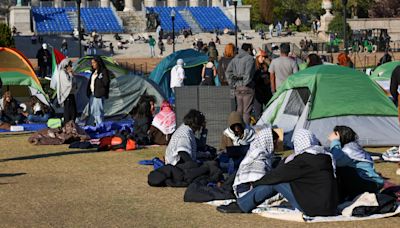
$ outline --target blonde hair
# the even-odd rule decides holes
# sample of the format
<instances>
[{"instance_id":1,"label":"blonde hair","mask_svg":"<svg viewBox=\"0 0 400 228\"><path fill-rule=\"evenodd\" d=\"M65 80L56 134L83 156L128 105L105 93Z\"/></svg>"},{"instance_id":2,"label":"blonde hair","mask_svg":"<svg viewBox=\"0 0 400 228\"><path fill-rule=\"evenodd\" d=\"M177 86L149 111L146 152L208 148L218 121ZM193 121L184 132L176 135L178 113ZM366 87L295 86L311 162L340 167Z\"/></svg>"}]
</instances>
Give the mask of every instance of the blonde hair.
<instances>
[{"instance_id":1,"label":"blonde hair","mask_svg":"<svg viewBox=\"0 0 400 228\"><path fill-rule=\"evenodd\" d=\"M235 53L235 47L233 43L230 43L225 46L224 57L230 58L234 57Z\"/></svg>"}]
</instances>

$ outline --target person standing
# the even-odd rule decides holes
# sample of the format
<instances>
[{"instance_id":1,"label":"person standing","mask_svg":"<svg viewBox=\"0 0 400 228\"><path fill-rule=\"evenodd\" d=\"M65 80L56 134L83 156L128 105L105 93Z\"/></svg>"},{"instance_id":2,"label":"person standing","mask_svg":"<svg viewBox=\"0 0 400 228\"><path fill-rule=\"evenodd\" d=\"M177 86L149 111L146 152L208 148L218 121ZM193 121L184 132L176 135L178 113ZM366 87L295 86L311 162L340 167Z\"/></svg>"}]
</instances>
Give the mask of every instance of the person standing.
<instances>
[{"instance_id":1,"label":"person standing","mask_svg":"<svg viewBox=\"0 0 400 228\"><path fill-rule=\"evenodd\" d=\"M39 73L39 77L43 77L43 78L50 74L51 70L51 54L49 50L47 48L47 44L45 43L43 43L41 48L38 51L36 55L36 57L38 60L38 65L40 69Z\"/></svg>"},{"instance_id":2,"label":"person standing","mask_svg":"<svg viewBox=\"0 0 400 228\"><path fill-rule=\"evenodd\" d=\"M108 98L109 93L110 81L109 73L103 61L100 56L96 56L91 60L92 70L92 74L91 74L87 89L87 94L90 99L89 102L89 124L95 124L97 125L103 122L104 114L104 100Z\"/></svg>"},{"instance_id":3,"label":"person standing","mask_svg":"<svg viewBox=\"0 0 400 228\"><path fill-rule=\"evenodd\" d=\"M112 42L111 41L109 46L110 52L110 56L114 56L115 52L114 54L114 47Z\"/></svg>"},{"instance_id":4,"label":"person standing","mask_svg":"<svg viewBox=\"0 0 400 228\"><path fill-rule=\"evenodd\" d=\"M63 39L61 46L61 52L62 52L64 56L68 56L68 44L66 40L67 39Z\"/></svg>"},{"instance_id":5,"label":"person standing","mask_svg":"<svg viewBox=\"0 0 400 228\"><path fill-rule=\"evenodd\" d=\"M149 39L149 43L151 55L152 59L155 55L155 49L154 49L156 42L156 41L150 34Z\"/></svg>"},{"instance_id":6,"label":"person standing","mask_svg":"<svg viewBox=\"0 0 400 228\"><path fill-rule=\"evenodd\" d=\"M269 34L271 40L273 37L273 33L274 25L272 22L269 26Z\"/></svg>"},{"instance_id":7,"label":"person standing","mask_svg":"<svg viewBox=\"0 0 400 228\"><path fill-rule=\"evenodd\" d=\"M270 84L270 79L268 70L268 66L266 62L266 58L268 57L266 52L262 50L259 50L256 57L256 69L254 77L255 84L255 88L254 111L254 115L257 121L260 117L261 117L263 108L263 105L266 105L271 98L272 96Z\"/></svg>"},{"instance_id":8,"label":"person standing","mask_svg":"<svg viewBox=\"0 0 400 228\"><path fill-rule=\"evenodd\" d=\"M235 94L237 105L237 110L243 117L243 119L246 124L250 124L250 114L253 108L254 90L255 85L253 79L255 70L255 66L254 59L252 55L253 48L251 43L244 43L239 51L238 55L235 56L229 64L226 73L229 83L235 90Z\"/></svg>"},{"instance_id":9,"label":"person standing","mask_svg":"<svg viewBox=\"0 0 400 228\"><path fill-rule=\"evenodd\" d=\"M160 50L160 56L163 56L163 52L165 51L165 46L161 38L160 40L159 38L158 47Z\"/></svg>"},{"instance_id":10,"label":"person standing","mask_svg":"<svg viewBox=\"0 0 400 228\"><path fill-rule=\"evenodd\" d=\"M216 68L214 64L214 59L213 57L209 57L208 63L203 66L202 73L202 80L201 85L206 86L213 86L215 85L215 81L214 80L216 76L217 73Z\"/></svg>"},{"instance_id":11,"label":"person standing","mask_svg":"<svg viewBox=\"0 0 400 228\"><path fill-rule=\"evenodd\" d=\"M297 32L300 32L301 20L299 17L295 20L296 29L297 27Z\"/></svg>"},{"instance_id":12,"label":"person standing","mask_svg":"<svg viewBox=\"0 0 400 228\"><path fill-rule=\"evenodd\" d=\"M175 88L178 87L182 87L184 84L185 75L185 71L183 67L184 66L184 62L183 59L179 59L178 58L177 63L171 70L171 76L170 87L172 90L174 94L175 92Z\"/></svg>"},{"instance_id":13,"label":"person standing","mask_svg":"<svg viewBox=\"0 0 400 228\"><path fill-rule=\"evenodd\" d=\"M57 86L57 97L58 103L64 107L64 115L63 113L64 120L64 124L70 121L75 121L77 114L77 109L76 105L75 94L77 90L77 84L72 71L72 61L68 59L63 59L60 63L58 67L58 71L59 75Z\"/></svg>"},{"instance_id":14,"label":"person standing","mask_svg":"<svg viewBox=\"0 0 400 228\"><path fill-rule=\"evenodd\" d=\"M288 56L290 51L290 47L288 43L282 43L280 47L280 51L281 53L280 57L272 60L269 70L270 75L271 89L272 93L275 93L280 86L289 76L298 71L298 67L296 63L293 59Z\"/></svg>"},{"instance_id":15,"label":"person standing","mask_svg":"<svg viewBox=\"0 0 400 228\"><path fill-rule=\"evenodd\" d=\"M282 25L280 21L279 20L276 26L277 28L276 27L277 31L277 37L280 37L282 32Z\"/></svg>"},{"instance_id":16,"label":"person standing","mask_svg":"<svg viewBox=\"0 0 400 228\"><path fill-rule=\"evenodd\" d=\"M235 47L233 43L230 43L225 46L224 54L221 58L218 63L218 67L217 69L219 80L221 84L221 86L228 86L229 84L227 78L225 74L227 68L229 64L233 58L235 54Z\"/></svg>"}]
</instances>

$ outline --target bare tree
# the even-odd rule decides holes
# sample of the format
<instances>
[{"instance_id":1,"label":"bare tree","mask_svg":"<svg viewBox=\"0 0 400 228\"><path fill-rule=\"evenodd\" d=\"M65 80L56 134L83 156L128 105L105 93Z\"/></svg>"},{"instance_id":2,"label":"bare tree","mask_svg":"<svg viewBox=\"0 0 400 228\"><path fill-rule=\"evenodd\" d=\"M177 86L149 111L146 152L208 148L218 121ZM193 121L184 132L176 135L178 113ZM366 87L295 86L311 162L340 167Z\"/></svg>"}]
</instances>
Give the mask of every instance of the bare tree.
<instances>
[{"instance_id":1,"label":"bare tree","mask_svg":"<svg viewBox=\"0 0 400 228\"><path fill-rule=\"evenodd\" d=\"M400 15L400 0L375 0L375 4L373 6L369 11L369 16L372 17L378 18L382 18L399 17Z\"/></svg>"}]
</instances>

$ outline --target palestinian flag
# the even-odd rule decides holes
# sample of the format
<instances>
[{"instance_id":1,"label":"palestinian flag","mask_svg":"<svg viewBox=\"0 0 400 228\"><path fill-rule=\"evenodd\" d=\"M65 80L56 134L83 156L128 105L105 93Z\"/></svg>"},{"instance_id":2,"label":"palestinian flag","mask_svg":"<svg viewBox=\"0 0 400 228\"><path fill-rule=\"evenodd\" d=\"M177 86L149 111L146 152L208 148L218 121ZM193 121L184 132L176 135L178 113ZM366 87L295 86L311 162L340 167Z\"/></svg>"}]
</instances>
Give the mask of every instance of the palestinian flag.
<instances>
[{"instance_id":1,"label":"palestinian flag","mask_svg":"<svg viewBox=\"0 0 400 228\"><path fill-rule=\"evenodd\" d=\"M66 58L60 51L53 47L52 50L52 76L53 78L55 74L56 76L57 71L57 67L60 62L64 59Z\"/></svg>"},{"instance_id":2,"label":"palestinian flag","mask_svg":"<svg viewBox=\"0 0 400 228\"><path fill-rule=\"evenodd\" d=\"M50 87L51 88L55 90L56 89L57 81L56 75L58 74L58 65L62 60L66 58L60 51L53 47L52 48L52 76L51 80Z\"/></svg>"}]
</instances>

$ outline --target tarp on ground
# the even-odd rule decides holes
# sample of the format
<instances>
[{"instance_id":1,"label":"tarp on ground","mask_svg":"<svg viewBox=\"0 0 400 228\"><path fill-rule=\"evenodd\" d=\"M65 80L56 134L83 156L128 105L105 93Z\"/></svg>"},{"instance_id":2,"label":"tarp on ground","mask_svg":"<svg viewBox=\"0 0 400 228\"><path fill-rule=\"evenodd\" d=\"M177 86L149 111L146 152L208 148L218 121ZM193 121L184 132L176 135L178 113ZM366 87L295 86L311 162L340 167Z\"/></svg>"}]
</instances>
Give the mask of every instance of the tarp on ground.
<instances>
[{"instance_id":1,"label":"tarp on ground","mask_svg":"<svg viewBox=\"0 0 400 228\"><path fill-rule=\"evenodd\" d=\"M7 87L16 98L23 98L25 102L31 96L35 96L45 104L49 106L48 98L43 89L40 82L37 77L30 62L21 52L16 49L4 47L0 47L0 77L3 83L3 86Z\"/></svg>"},{"instance_id":2,"label":"tarp on ground","mask_svg":"<svg viewBox=\"0 0 400 228\"><path fill-rule=\"evenodd\" d=\"M199 85L201 81L201 72L203 65L207 63L208 59L208 56L192 49L187 49L178 51L164 58L150 74L149 79L155 82L160 88L164 94L164 96L168 98L173 96L170 87L170 73L171 69L175 66L178 59L183 59L185 63L184 67L185 73L186 78L184 82L185 85Z\"/></svg>"}]
</instances>

